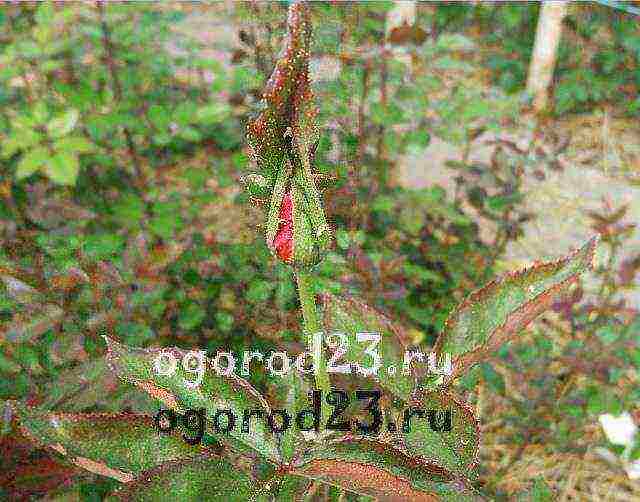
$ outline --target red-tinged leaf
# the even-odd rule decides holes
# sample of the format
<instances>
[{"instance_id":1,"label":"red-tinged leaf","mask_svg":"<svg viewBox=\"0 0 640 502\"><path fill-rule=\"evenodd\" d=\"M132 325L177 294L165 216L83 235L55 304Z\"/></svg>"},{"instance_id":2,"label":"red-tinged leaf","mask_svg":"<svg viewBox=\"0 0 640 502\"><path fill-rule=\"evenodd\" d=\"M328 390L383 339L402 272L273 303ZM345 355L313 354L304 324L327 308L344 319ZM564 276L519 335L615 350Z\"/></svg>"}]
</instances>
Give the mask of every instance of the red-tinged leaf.
<instances>
[{"instance_id":1,"label":"red-tinged leaf","mask_svg":"<svg viewBox=\"0 0 640 502\"><path fill-rule=\"evenodd\" d=\"M165 500L185 502L216 501L244 502L252 500L266 502L269 498L260 495L261 485L256 479L226 460L214 454L207 453L185 461L172 461L155 468L143 472L132 482L122 487L114 493L114 498L126 501L156 501Z\"/></svg>"},{"instance_id":2,"label":"red-tinged leaf","mask_svg":"<svg viewBox=\"0 0 640 502\"><path fill-rule=\"evenodd\" d=\"M327 443L304 453L292 466L291 473L322 481L356 493L375 497L377 501L397 502L410 500L430 502L439 500L466 501L481 499L468 487L467 482L435 464L428 464L411 457L409 453L396 448L392 444L361 438L346 438L341 440Z\"/></svg>"},{"instance_id":3,"label":"red-tinged leaf","mask_svg":"<svg viewBox=\"0 0 640 502\"><path fill-rule=\"evenodd\" d=\"M64 484L71 481L72 477L84 471L73 466L66 465L49 456L40 456L34 451L35 447L34 443L21 435L12 433L0 437L0 459L2 459L2 469L0 469L0 493L4 494L8 500L29 500L33 497L42 496L47 494Z\"/></svg>"},{"instance_id":4,"label":"red-tinged leaf","mask_svg":"<svg viewBox=\"0 0 640 502\"><path fill-rule=\"evenodd\" d=\"M72 463L89 471L114 478L124 482L132 480L135 474L160 464L168 460L186 458L201 453L201 448L187 443L182 436L185 431L179 426L170 434L160 434L156 429L153 417L133 414L80 414L48 413L15 402L14 406L22 431L38 443L51 449L68 458Z\"/></svg>"},{"instance_id":5,"label":"red-tinged leaf","mask_svg":"<svg viewBox=\"0 0 640 502\"><path fill-rule=\"evenodd\" d=\"M323 324L326 335L341 333L347 336L347 353L338 363L348 362L367 368L373 365L372 357L366 353L371 343L357 340L357 333L376 333L382 335L377 350L381 359L381 366L377 373L370 377L382 387L402 398L408 399L415 388L415 377L410 374L403 374L404 355L408 345L408 337L400 327L393 323L377 311L358 300L351 298L342 298L329 294L324 294L322 298L323 308ZM390 375L390 367L395 368L395 373ZM354 368L351 373L358 375Z\"/></svg>"},{"instance_id":6,"label":"red-tinged leaf","mask_svg":"<svg viewBox=\"0 0 640 502\"><path fill-rule=\"evenodd\" d=\"M510 273L492 282L468 296L449 316L437 341L435 349L439 354L450 353L453 360L453 373L445 378L445 384L462 374L475 364L488 357L494 351L507 342L540 314L551 307L558 294L565 292L571 284L575 282L582 273L592 268L597 238L593 238L580 249L564 258L554 262L536 264L529 268L515 273Z\"/></svg>"}]
</instances>

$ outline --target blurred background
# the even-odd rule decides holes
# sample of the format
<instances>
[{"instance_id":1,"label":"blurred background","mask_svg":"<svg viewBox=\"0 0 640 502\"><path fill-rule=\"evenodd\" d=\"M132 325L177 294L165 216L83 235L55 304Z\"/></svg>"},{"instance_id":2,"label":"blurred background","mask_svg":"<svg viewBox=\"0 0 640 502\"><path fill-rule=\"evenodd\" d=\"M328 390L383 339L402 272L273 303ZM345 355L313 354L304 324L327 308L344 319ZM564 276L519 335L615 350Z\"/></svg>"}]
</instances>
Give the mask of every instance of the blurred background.
<instances>
[{"instance_id":1,"label":"blurred background","mask_svg":"<svg viewBox=\"0 0 640 502\"><path fill-rule=\"evenodd\" d=\"M597 269L490 363L476 367L455 389L475 407L483 427L479 486L499 500L514 500L525 490L566 500L640 500L640 433L622 445L612 436L610 414L635 431L640 423L640 278L640 121L640 2L519 3L313 2L314 33L311 74L323 134L314 158L336 243L317 271L317 291L355 294L408 327L415 341L429 350L449 311L474 289L507 270L563 255L597 233L601 236ZM133 346L176 345L182 347L299 351L301 330L295 286L289 269L271 257L264 241L264 206L244 193L240 179L255 170L245 140L245 123L254 114L283 42L287 3L2 3L0 17L0 400L19 399L58 411L157 411L157 405L134 388L118 383L104 366L104 333ZM8 410L0 424L0 499L100 500L116 483L77 469L26 441L14 428ZM250 379L262 392L274 392L271 378L257 370ZM331 490L317 496L337 501Z\"/></svg>"}]
</instances>

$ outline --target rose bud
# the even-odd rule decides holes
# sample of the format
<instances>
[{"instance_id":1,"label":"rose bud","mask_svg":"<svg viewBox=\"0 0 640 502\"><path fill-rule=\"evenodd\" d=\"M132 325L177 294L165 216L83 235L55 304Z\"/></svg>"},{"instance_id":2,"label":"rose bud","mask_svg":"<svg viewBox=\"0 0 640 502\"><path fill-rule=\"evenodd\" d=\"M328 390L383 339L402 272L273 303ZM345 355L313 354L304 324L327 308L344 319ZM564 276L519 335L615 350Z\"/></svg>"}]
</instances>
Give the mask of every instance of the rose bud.
<instances>
[{"instance_id":1,"label":"rose bud","mask_svg":"<svg viewBox=\"0 0 640 502\"><path fill-rule=\"evenodd\" d=\"M314 230L310 214L311 210L305 198L304 192L293 180L290 187L283 196L280 202L278 213L277 230L270 232L268 224L267 243L272 252L283 261L298 269L308 269L320 262L322 250L327 247L328 241L326 242Z\"/></svg>"},{"instance_id":2,"label":"rose bud","mask_svg":"<svg viewBox=\"0 0 640 502\"><path fill-rule=\"evenodd\" d=\"M297 269L309 268L319 262L323 251L329 247L330 234L315 181L312 166L316 146L319 140L319 132L316 122L318 111L314 104L309 75L309 49L311 33L310 13L308 7L301 3L295 3L290 7L288 21L288 38L285 47L265 88L258 116L247 124L247 139L260 174L247 176L244 183L253 198L269 197L266 240L273 254Z\"/></svg>"}]
</instances>

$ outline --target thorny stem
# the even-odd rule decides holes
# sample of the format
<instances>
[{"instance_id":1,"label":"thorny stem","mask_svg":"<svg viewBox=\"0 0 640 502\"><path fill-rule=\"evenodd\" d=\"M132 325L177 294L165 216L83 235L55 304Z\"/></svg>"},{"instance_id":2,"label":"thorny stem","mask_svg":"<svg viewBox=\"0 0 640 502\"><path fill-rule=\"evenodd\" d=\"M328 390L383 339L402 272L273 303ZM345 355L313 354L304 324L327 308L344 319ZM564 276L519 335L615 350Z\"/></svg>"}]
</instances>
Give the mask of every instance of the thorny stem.
<instances>
[{"instance_id":1,"label":"thorny stem","mask_svg":"<svg viewBox=\"0 0 640 502\"><path fill-rule=\"evenodd\" d=\"M313 279L311 274L307 272L297 271L296 276L299 296L303 317L304 332L308 339L308 344L311 351L312 349L312 336L316 333L322 332L322 326L318 316L313 288ZM321 357L317 369L316 367L315 381L317 389L322 391L325 395L329 392L331 387L324 357Z\"/></svg>"}]
</instances>

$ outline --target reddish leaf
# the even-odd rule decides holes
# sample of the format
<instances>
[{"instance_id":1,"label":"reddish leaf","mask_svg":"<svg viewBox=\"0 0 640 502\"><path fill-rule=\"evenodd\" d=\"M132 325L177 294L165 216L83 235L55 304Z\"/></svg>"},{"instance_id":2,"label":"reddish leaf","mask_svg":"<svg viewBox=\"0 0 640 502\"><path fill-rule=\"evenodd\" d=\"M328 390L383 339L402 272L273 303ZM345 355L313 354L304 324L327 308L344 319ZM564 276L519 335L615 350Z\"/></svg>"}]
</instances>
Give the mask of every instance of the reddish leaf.
<instances>
[{"instance_id":1,"label":"reddish leaf","mask_svg":"<svg viewBox=\"0 0 640 502\"><path fill-rule=\"evenodd\" d=\"M518 272L508 274L492 282L471 294L450 314L437 341L435 349L439 354L451 353L453 361L453 373L446 378L445 384L459 376L475 364L486 358L503 344L507 342L540 314L551 307L557 295L566 291L569 286L576 281L581 273L592 268L597 241L597 237L587 242L582 248L564 258L554 262L538 264Z\"/></svg>"},{"instance_id":2,"label":"reddish leaf","mask_svg":"<svg viewBox=\"0 0 640 502\"><path fill-rule=\"evenodd\" d=\"M178 428L171 434L160 434L156 429L153 417L130 414L82 414L48 413L15 402L14 407L22 429L25 434L69 459L74 464L87 470L126 482L131 480L135 473L160 464L168 460L192 456L200 452L200 447L188 444L181 435L184 431Z\"/></svg>"},{"instance_id":3,"label":"reddish leaf","mask_svg":"<svg viewBox=\"0 0 640 502\"><path fill-rule=\"evenodd\" d=\"M397 502L410 500L430 502L442 499L464 501L480 499L467 485L466 481L452 474L438 465L421 462L411 457L409 453L398 449L390 444L367 439L351 437L328 443L306 452L302 456L293 466L291 473L316 479L360 494L372 496L380 501Z\"/></svg>"}]
</instances>

